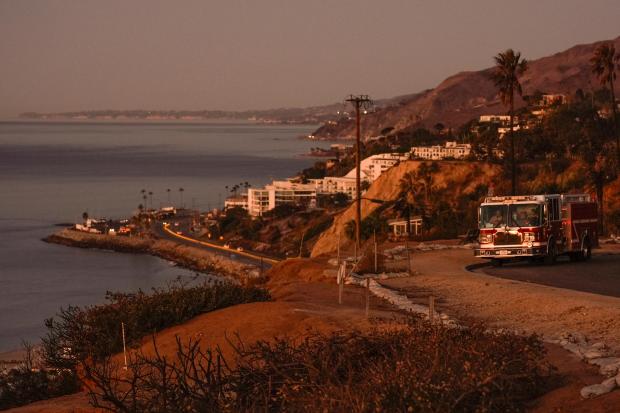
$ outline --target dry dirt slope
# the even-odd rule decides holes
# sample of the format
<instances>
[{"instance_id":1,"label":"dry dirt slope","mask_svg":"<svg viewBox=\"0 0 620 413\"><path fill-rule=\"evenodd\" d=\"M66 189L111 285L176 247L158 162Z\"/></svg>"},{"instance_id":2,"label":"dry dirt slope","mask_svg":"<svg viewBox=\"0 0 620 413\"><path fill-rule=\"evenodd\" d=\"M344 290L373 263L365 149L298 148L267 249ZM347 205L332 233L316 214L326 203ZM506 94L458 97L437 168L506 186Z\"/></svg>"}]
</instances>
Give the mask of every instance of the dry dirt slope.
<instances>
[{"instance_id":1,"label":"dry dirt slope","mask_svg":"<svg viewBox=\"0 0 620 413\"><path fill-rule=\"evenodd\" d=\"M459 162L439 162L440 170L436 175L434 183L435 190L439 191L449 188L452 196L456 199L463 193L473 192L478 185L483 184L488 185L499 172L499 167L485 163ZM364 197L385 200L395 200L399 191L399 182L406 173L416 171L423 161L405 161L391 168L384 173L373 183ZM322 234L312 249L311 257L314 257L335 252L338 244L338 234L341 233L341 247L346 248L351 247L352 242L344 236L344 225L355 217L355 204L353 204L342 213L336 217L332 226ZM364 218L378 208L380 204L362 201L362 217Z\"/></svg>"}]
</instances>

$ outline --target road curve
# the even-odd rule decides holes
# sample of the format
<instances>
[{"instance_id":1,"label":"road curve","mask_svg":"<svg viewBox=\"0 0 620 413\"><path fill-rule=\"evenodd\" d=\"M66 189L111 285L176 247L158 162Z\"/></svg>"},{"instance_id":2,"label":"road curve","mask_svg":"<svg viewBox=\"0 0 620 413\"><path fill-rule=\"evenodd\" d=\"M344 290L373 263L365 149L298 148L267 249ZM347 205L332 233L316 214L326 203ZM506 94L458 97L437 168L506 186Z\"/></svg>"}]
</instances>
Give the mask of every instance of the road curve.
<instances>
[{"instance_id":1,"label":"road curve","mask_svg":"<svg viewBox=\"0 0 620 413\"><path fill-rule=\"evenodd\" d=\"M153 228L157 234L163 238L171 239L184 244L206 249L207 250L218 252L224 252L240 259L240 261L245 261L252 264L260 264L262 261L265 267L270 267L274 264L280 262L280 260L270 257L263 256L255 253L244 251L239 251L223 247L216 244L203 241L180 234L176 233L169 228L169 225L157 223Z\"/></svg>"},{"instance_id":2,"label":"road curve","mask_svg":"<svg viewBox=\"0 0 620 413\"><path fill-rule=\"evenodd\" d=\"M560 258L555 265L546 265L523 262L510 263L500 267L485 266L476 268L472 272L478 272L497 277L567 289L615 297L620 297L620 251L595 251L591 260L583 262L571 262L565 257Z\"/></svg>"}]
</instances>

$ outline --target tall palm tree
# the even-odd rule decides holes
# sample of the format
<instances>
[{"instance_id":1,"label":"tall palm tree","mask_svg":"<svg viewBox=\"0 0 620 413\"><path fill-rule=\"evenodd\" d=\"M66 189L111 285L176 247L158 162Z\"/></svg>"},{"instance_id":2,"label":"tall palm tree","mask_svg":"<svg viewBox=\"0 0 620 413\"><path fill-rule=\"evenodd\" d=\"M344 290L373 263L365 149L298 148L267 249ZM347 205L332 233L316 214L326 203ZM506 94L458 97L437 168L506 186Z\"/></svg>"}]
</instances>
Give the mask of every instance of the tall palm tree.
<instances>
[{"instance_id":1,"label":"tall palm tree","mask_svg":"<svg viewBox=\"0 0 620 413\"><path fill-rule=\"evenodd\" d=\"M395 204L395 208L406 221L406 228L408 236L411 234L411 216L412 212L418 212L420 208L416 206L416 202L419 198L422 187L415 172L411 171L404 175L399 182L399 193Z\"/></svg>"},{"instance_id":2,"label":"tall palm tree","mask_svg":"<svg viewBox=\"0 0 620 413\"><path fill-rule=\"evenodd\" d=\"M183 196L184 188L182 187L179 188L180 198L180 208L183 208Z\"/></svg>"},{"instance_id":3,"label":"tall palm tree","mask_svg":"<svg viewBox=\"0 0 620 413\"><path fill-rule=\"evenodd\" d=\"M424 161L419 167L417 171L416 176L419 182L423 183L424 187L424 198L425 206L428 210L430 207L430 200L433 188L434 178L434 174L439 171L439 167L437 163L433 162L429 164Z\"/></svg>"},{"instance_id":4,"label":"tall palm tree","mask_svg":"<svg viewBox=\"0 0 620 413\"><path fill-rule=\"evenodd\" d=\"M515 153L514 130L514 98L516 92L519 96L523 95L519 78L528 68L527 60L521 58L521 53L510 49L500 53L494 57L496 65L491 75L492 80L498 89L500 98L503 104L509 107L509 117L511 152L511 166L512 194L516 195L516 164Z\"/></svg>"},{"instance_id":5,"label":"tall palm tree","mask_svg":"<svg viewBox=\"0 0 620 413\"><path fill-rule=\"evenodd\" d=\"M166 189L167 195L167 201L169 207L170 205L170 195L171 189L169 188Z\"/></svg>"},{"instance_id":6,"label":"tall palm tree","mask_svg":"<svg viewBox=\"0 0 620 413\"><path fill-rule=\"evenodd\" d=\"M616 78L616 67L620 68L620 54L616 54L615 48L612 43L603 43L596 48L593 55L590 60L592 72L596 75L602 86L608 85L611 93L611 104L612 108L614 132L616 139L616 146L618 163L620 166L620 139L617 126L617 108L615 99L614 82Z\"/></svg>"}]
</instances>

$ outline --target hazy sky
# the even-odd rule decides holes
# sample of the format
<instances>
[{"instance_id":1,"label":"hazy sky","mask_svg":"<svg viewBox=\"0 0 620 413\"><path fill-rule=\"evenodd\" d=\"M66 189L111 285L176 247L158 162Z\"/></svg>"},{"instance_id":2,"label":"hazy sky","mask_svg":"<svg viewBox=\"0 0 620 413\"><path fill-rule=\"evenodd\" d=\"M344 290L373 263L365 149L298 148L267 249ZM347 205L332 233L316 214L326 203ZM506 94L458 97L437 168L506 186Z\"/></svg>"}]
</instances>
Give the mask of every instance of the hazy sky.
<instances>
[{"instance_id":1,"label":"hazy sky","mask_svg":"<svg viewBox=\"0 0 620 413\"><path fill-rule=\"evenodd\" d=\"M434 86L446 77L459 71L480 69L492 65L492 55L509 47L515 48L531 59L557 52L576 44L614 38L620 35L620 0L522 0L518 1L438 0L352 0L257 0L251 1L219 0L123 0L119 1L61 0L0 0L0 117L10 117L24 111L60 111L90 109L260 109L276 107L317 105L341 101L348 93L367 93L376 98L415 92Z\"/></svg>"}]
</instances>

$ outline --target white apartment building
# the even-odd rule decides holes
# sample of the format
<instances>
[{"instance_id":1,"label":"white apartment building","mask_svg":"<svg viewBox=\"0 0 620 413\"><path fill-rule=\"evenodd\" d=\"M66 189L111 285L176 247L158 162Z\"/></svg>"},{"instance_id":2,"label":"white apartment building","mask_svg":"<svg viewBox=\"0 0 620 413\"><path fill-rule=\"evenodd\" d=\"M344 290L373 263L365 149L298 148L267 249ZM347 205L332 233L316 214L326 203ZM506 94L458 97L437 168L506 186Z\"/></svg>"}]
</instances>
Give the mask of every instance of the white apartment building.
<instances>
[{"instance_id":1,"label":"white apartment building","mask_svg":"<svg viewBox=\"0 0 620 413\"><path fill-rule=\"evenodd\" d=\"M230 197L225 200L225 203L224 208L227 209L236 207L240 207L246 209L248 209L248 198L247 194L241 194L241 196L234 197Z\"/></svg>"},{"instance_id":2,"label":"white apartment building","mask_svg":"<svg viewBox=\"0 0 620 413\"><path fill-rule=\"evenodd\" d=\"M247 196L247 208L251 216L259 216L279 205L287 203L302 205L306 205L310 208L315 208L317 194L333 194L341 192L347 194L351 199L355 199L356 189L356 167L343 177L326 177L322 179L312 179L306 184L295 182L291 180L275 181L263 188L249 188ZM386 153L371 156L361 161L361 180L372 183L385 171L399 162L410 159L410 154ZM236 206L238 201L234 201Z\"/></svg>"},{"instance_id":3,"label":"white apartment building","mask_svg":"<svg viewBox=\"0 0 620 413\"><path fill-rule=\"evenodd\" d=\"M341 192L347 194L351 198L355 198L356 185L356 181L355 177L326 177L322 179L312 179L310 180L316 187L317 194L332 194Z\"/></svg>"},{"instance_id":4,"label":"white apartment building","mask_svg":"<svg viewBox=\"0 0 620 413\"><path fill-rule=\"evenodd\" d=\"M315 183L303 184L288 180L284 181L273 181L271 184L259 189L251 188L248 191L247 200L249 214L255 216L259 216L279 205L286 204L305 205L313 209L316 205L316 197L317 191Z\"/></svg>"},{"instance_id":5,"label":"white apartment building","mask_svg":"<svg viewBox=\"0 0 620 413\"><path fill-rule=\"evenodd\" d=\"M435 160L440 160L448 158L459 159L463 159L469 155L471 151L471 144L460 144L454 141L449 141L443 146L438 145L430 146L420 146L411 148L411 154L412 158Z\"/></svg>"},{"instance_id":6,"label":"white apartment building","mask_svg":"<svg viewBox=\"0 0 620 413\"><path fill-rule=\"evenodd\" d=\"M365 180L371 183L375 181L383 172L400 162L411 159L409 153L401 154L403 153L385 153L381 154L373 155L362 160L360 164L361 176L361 180ZM356 174L356 168L354 168L344 177L351 178L355 178Z\"/></svg>"}]
</instances>

